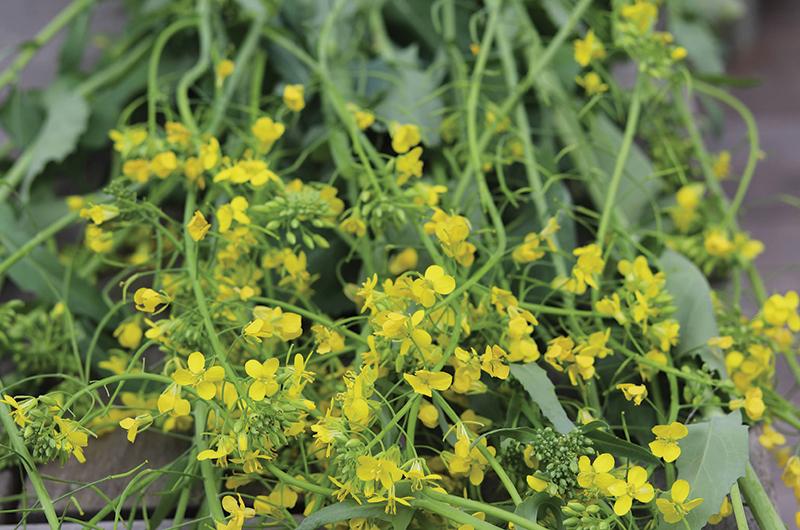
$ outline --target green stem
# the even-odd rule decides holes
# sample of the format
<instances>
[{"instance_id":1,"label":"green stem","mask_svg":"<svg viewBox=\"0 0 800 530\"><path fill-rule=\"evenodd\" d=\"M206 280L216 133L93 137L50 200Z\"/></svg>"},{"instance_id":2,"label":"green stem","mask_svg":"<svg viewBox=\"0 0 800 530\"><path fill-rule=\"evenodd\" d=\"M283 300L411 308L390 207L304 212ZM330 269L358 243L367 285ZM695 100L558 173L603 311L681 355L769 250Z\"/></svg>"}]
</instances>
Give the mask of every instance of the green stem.
<instances>
[{"instance_id":1,"label":"green stem","mask_svg":"<svg viewBox=\"0 0 800 530\"><path fill-rule=\"evenodd\" d=\"M185 73L181 78L176 89L176 101L181 118L184 123L191 131L196 132L198 128L191 109L188 96L189 89L203 74L208 69L210 64L211 30L209 0L197 0L197 11L199 18L199 31L200 47L198 59L194 66Z\"/></svg>"},{"instance_id":2,"label":"green stem","mask_svg":"<svg viewBox=\"0 0 800 530\"><path fill-rule=\"evenodd\" d=\"M61 31L70 22L93 4L95 0L74 0L71 4L64 9L44 26L32 40L24 44L22 50L10 66L5 69L0 75L0 89L4 88L6 85L15 80L20 73L40 49Z\"/></svg>"},{"instance_id":3,"label":"green stem","mask_svg":"<svg viewBox=\"0 0 800 530\"><path fill-rule=\"evenodd\" d=\"M4 274L11 267L31 252L38 246L59 232L77 219L79 215L75 212L70 212L42 230L15 251L8 257L0 263L0 275Z\"/></svg>"},{"instance_id":4,"label":"green stem","mask_svg":"<svg viewBox=\"0 0 800 530\"><path fill-rule=\"evenodd\" d=\"M299 479L283 471L273 464L266 464L265 466L268 471L282 482L302 490L327 496L334 495L335 491L326 487L317 485L307 481Z\"/></svg>"},{"instance_id":5,"label":"green stem","mask_svg":"<svg viewBox=\"0 0 800 530\"><path fill-rule=\"evenodd\" d=\"M761 530L786 530L786 528L764 488L751 464L748 461L745 476L739 479L738 482L741 492Z\"/></svg>"},{"instance_id":6,"label":"green stem","mask_svg":"<svg viewBox=\"0 0 800 530\"><path fill-rule=\"evenodd\" d=\"M61 528L60 522L41 476L38 471L33 459L19 433L16 425L10 414L8 407L4 402L0 402L0 420L7 435L10 443L12 447L17 454L20 461L25 469L41 505L46 519L51 528ZM4 386L0 380L0 387Z\"/></svg>"},{"instance_id":7,"label":"green stem","mask_svg":"<svg viewBox=\"0 0 800 530\"><path fill-rule=\"evenodd\" d=\"M734 483L730 493L730 496L734 514L738 530L749 530L747 521L738 484Z\"/></svg>"},{"instance_id":8,"label":"green stem","mask_svg":"<svg viewBox=\"0 0 800 530\"><path fill-rule=\"evenodd\" d=\"M475 445L487 461L504 486L515 505L522 504L522 499L513 483L495 457L488 450L486 445L479 443ZM434 400L442 409L454 424L460 423L461 419L450 406L448 402L436 391L433 391L432 396Z\"/></svg>"},{"instance_id":9,"label":"green stem","mask_svg":"<svg viewBox=\"0 0 800 530\"><path fill-rule=\"evenodd\" d=\"M415 393L405 404L391 419L382 429L365 447L365 453L380 442L393 427L397 425L401 418L405 416L415 403L419 403L420 395Z\"/></svg>"},{"instance_id":10,"label":"green stem","mask_svg":"<svg viewBox=\"0 0 800 530\"><path fill-rule=\"evenodd\" d=\"M219 499L219 494L217 486L218 478L210 460L203 460L199 465L201 472L206 500L211 516L215 522L222 522L226 519ZM195 431L194 442L197 448L198 453L206 449L205 442L203 436L207 418L208 407L204 400L197 400L194 417L195 427Z\"/></svg>"},{"instance_id":11,"label":"green stem","mask_svg":"<svg viewBox=\"0 0 800 530\"><path fill-rule=\"evenodd\" d=\"M639 78L634 89L628 115L626 126L618 155L616 159L599 224L597 234L597 243L603 248L605 237L611 217L614 206L614 202L621 182L623 174L635 133L638 125L641 106L641 81Z\"/></svg>"},{"instance_id":12,"label":"green stem","mask_svg":"<svg viewBox=\"0 0 800 530\"><path fill-rule=\"evenodd\" d=\"M422 493L434 500L438 500L446 504L457 506L477 512L484 512L486 515L502 519L526 530L547 530L534 521L531 521L514 513L492 505L428 489Z\"/></svg>"},{"instance_id":13,"label":"green stem","mask_svg":"<svg viewBox=\"0 0 800 530\"><path fill-rule=\"evenodd\" d=\"M456 510L446 504L428 499L415 499L411 501L412 507L420 508L442 516L450 520L460 524L478 530L503 530L498 527L458 510Z\"/></svg>"}]
</instances>

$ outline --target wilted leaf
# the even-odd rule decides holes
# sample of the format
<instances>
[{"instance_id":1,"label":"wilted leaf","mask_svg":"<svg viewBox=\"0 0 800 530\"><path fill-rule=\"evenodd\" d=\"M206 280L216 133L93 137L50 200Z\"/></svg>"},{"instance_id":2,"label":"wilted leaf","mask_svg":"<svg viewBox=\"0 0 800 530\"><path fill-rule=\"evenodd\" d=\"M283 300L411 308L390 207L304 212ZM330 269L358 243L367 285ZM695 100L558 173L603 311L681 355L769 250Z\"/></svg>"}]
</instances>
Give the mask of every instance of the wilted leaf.
<instances>
[{"instance_id":1,"label":"wilted leaf","mask_svg":"<svg viewBox=\"0 0 800 530\"><path fill-rule=\"evenodd\" d=\"M749 457L748 428L742 424L740 411L736 410L725 416L714 417L708 422L697 423L688 426L689 435L680 441L681 455L677 461L678 478L688 481L691 486L690 498L704 498L703 503L689 513L686 519L691 529L699 529L706 525L709 516L718 512L724 498L738 478L744 476ZM682 523L670 525L662 522L658 530L676 530L685 528Z\"/></svg>"},{"instance_id":2,"label":"wilted leaf","mask_svg":"<svg viewBox=\"0 0 800 530\"><path fill-rule=\"evenodd\" d=\"M666 289L672 296L677 310L674 316L680 324L680 333L679 342L674 353L679 355L688 352L696 354L713 369L724 375L726 374L724 360L720 351L707 346L708 339L718 336L718 330L711 298L711 289L704 275L694 264L682 255L671 250L665 250L659 260L661 270L666 274Z\"/></svg>"},{"instance_id":3,"label":"wilted leaf","mask_svg":"<svg viewBox=\"0 0 800 530\"><path fill-rule=\"evenodd\" d=\"M535 403L539 406L544 416L548 418L557 432L564 433L574 430L575 426L568 417L556 395L555 388L545 371L535 363L529 363L524 365L516 364L510 365L511 374L519 381Z\"/></svg>"}]
</instances>

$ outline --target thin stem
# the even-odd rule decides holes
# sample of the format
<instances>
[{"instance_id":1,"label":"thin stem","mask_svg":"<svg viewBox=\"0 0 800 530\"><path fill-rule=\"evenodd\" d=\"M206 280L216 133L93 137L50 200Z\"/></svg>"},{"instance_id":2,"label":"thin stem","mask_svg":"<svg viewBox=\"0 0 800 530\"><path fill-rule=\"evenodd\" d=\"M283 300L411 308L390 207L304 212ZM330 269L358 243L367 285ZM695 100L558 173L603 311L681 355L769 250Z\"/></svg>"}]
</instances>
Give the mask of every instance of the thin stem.
<instances>
[{"instance_id":1,"label":"thin stem","mask_svg":"<svg viewBox=\"0 0 800 530\"><path fill-rule=\"evenodd\" d=\"M53 223L41 231L21 246L8 257L0 263L0 275L4 274L11 267L26 256L41 244L76 220L79 215L75 212L70 212Z\"/></svg>"},{"instance_id":2,"label":"thin stem","mask_svg":"<svg viewBox=\"0 0 800 530\"><path fill-rule=\"evenodd\" d=\"M547 530L534 521L528 520L514 513L492 505L428 489L422 491L426 496L444 503L457 506L477 512L483 512L487 515L501 519L528 530Z\"/></svg>"},{"instance_id":3,"label":"thin stem","mask_svg":"<svg viewBox=\"0 0 800 530\"><path fill-rule=\"evenodd\" d=\"M739 483L734 483L730 493L730 496L734 514L738 530L749 530L747 521L738 484Z\"/></svg>"},{"instance_id":4,"label":"thin stem","mask_svg":"<svg viewBox=\"0 0 800 530\"><path fill-rule=\"evenodd\" d=\"M197 11L199 18L199 29L200 47L198 59L194 66L185 73L180 80L176 89L176 101L181 118L184 123L191 131L196 132L198 128L189 103L188 92L191 85L201 77L209 67L210 63L211 31L209 0L198 0L197 5Z\"/></svg>"}]
</instances>

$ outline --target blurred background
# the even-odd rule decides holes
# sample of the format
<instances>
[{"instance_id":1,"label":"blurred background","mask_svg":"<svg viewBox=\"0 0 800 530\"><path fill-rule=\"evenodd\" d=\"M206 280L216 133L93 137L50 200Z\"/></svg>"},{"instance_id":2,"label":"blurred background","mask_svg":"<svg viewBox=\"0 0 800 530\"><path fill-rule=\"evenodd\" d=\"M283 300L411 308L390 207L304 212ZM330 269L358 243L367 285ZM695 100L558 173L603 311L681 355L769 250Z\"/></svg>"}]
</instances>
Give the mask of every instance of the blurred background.
<instances>
[{"instance_id":1,"label":"blurred background","mask_svg":"<svg viewBox=\"0 0 800 530\"><path fill-rule=\"evenodd\" d=\"M702 50L707 69L723 71L729 76L743 81L731 89L753 112L758 123L764 157L760 162L742 210L742 225L752 236L764 242L766 249L757 262L770 293L800 288L800 2L793 0L702 0L702 11L715 10L710 16L717 18L718 34L713 39L693 32L688 28L683 36L675 32L679 42L689 48L690 56L697 50ZM1 0L0 5L0 68L5 67L17 47L29 39L70 2L66 0ZM744 165L747 148L746 128L737 115L725 108L725 116L717 137L708 140L715 151L726 149L732 153L731 175L738 175ZM55 78L57 59L63 36L59 36L38 53L21 76L22 87L44 87ZM792 492L781 484L780 471L769 457L761 451L761 461L756 467L762 471L771 470L770 487L788 527L794 527L797 505ZM100 3L90 23L91 34L103 34L112 41L115 32L124 25L123 0L108 0ZM796 401L800 399L788 378L780 378L780 387ZM696 0L666 0L665 5L670 9ZM0 146L5 142L0 127ZM1 102L8 93L0 93ZM0 491L4 481L0 475Z\"/></svg>"}]
</instances>

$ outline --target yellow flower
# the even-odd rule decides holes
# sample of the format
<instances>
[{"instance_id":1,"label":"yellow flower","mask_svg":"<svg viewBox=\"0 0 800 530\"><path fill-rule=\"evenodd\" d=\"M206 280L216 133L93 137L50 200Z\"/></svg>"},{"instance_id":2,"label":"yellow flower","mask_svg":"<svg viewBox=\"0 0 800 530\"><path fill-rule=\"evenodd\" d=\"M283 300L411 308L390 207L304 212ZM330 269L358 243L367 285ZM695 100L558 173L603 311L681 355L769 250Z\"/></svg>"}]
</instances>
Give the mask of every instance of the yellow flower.
<instances>
[{"instance_id":1,"label":"yellow flower","mask_svg":"<svg viewBox=\"0 0 800 530\"><path fill-rule=\"evenodd\" d=\"M285 86L283 92L283 101L287 108L295 112L301 111L305 107L304 90L304 86L300 84L291 84Z\"/></svg>"},{"instance_id":2,"label":"yellow flower","mask_svg":"<svg viewBox=\"0 0 800 530\"><path fill-rule=\"evenodd\" d=\"M731 241L725 231L721 229L716 228L705 231L704 238L704 247L706 251L710 256L719 257L729 257L735 250L735 246Z\"/></svg>"},{"instance_id":3,"label":"yellow flower","mask_svg":"<svg viewBox=\"0 0 800 530\"><path fill-rule=\"evenodd\" d=\"M774 294L768 298L763 307L762 312L765 321L769 324L777 327L787 325L790 330L795 332L800 331L800 315L798 315L798 307L800 304L800 297L796 291L788 291L784 295Z\"/></svg>"},{"instance_id":4,"label":"yellow flower","mask_svg":"<svg viewBox=\"0 0 800 530\"><path fill-rule=\"evenodd\" d=\"M69 210L72 212L80 211L84 207L86 203L85 198L79 195L70 195L65 198L65 202Z\"/></svg>"},{"instance_id":5,"label":"yellow flower","mask_svg":"<svg viewBox=\"0 0 800 530\"><path fill-rule=\"evenodd\" d=\"M734 410L744 407L746 413L749 418L755 421L761 419L766 409L763 399L763 394L761 389L757 387L750 387L745 393L744 399L735 399L730 402L730 407Z\"/></svg>"},{"instance_id":6,"label":"yellow flower","mask_svg":"<svg viewBox=\"0 0 800 530\"><path fill-rule=\"evenodd\" d=\"M628 323L628 319L622 311L621 300L619 294L615 292L610 298L606 297L596 302L595 309L604 316L612 317L621 325Z\"/></svg>"},{"instance_id":7,"label":"yellow flower","mask_svg":"<svg viewBox=\"0 0 800 530\"><path fill-rule=\"evenodd\" d=\"M357 126L360 130L364 130L370 127L375 122L375 117L373 113L367 110L362 109L352 102L348 102L346 106L347 110L354 116Z\"/></svg>"},{"instance_id":8,"label":"yellow flower","mask_svg":"<svg viewBox=\"0 0 800 530\"><path fill-rule=\"evenodd\" d=\"M114 330L113 335L117 339L119 344L124 348L130 349L134 349L139 347L143 335L143 331L138 320L134 318L123 322Z\"/></svg>"},{"instance_id":9,"label":"yellow flower","mask_svg":"<svg viewBox=\"0 0 800 530\"><path fill-rule=\"evenodd\" d=\"M270 117L261 117L251 126L251 131L258 142L260 150L264 151L268 151L272 146L285 132L285 127L282 123L274 122Z\"/></svg>"},{"instance_id":10,"label":"yellow flower","mask_svg":"<svg viewBox=\"0 0 800 530\"><path fill-rule=\"evenodd\" d=\"M157 307L163 304L167 304L170 302L170 298L166 295L149 288L139 288L134 294L134 298L135 308L139 311L150 313L156 312Z\"/></svg>"},{"instance_id":11,"label":"yellow flower","mask_svg":"<svg viewBox=\"0 0 800 530\"><path fill-rule=\"evenodd\" d=\"M248 225L251 221L246 212L249 207L249 204L246 198L242 196L236 196L228 203L221 205L217 211L217 218L219 222L219 232L224 234L228 232L234 220L243 225Z\"/></svg>"},{"instance_id":12,"label":"yellow flower","mask_svg":"<svg viewBox=\"0 0 800 530\"><path fill-rule=\"evenodd\" d=\"M148 413L133 417L129 417L122 419L119 423L120 427L127 431L127 439L130 443L134 443L137 435L141 428L146 428L153 420L152 416Z\"/></svg>"},{"instance_id":13,"label":"yellow flower","mask_svg":"<svg viewBox=\"0 0 800 530\"><path fill-rule=\"evenodd\" d=\"M516 263L523 264L532 262L537 260L544 256L545 252L541 246L541 240L539 234L532 232L526 235L523 242L515 248L512 254L512 258Z\"/></svg>"},{"instance_id":14,"label":"yellow flower","mask_svg":"<svg viewBox=\"0 0 800 530\"><path fill-rule=\"evenodd\" d=\"M123 162L122 171L123 175L136 182L143 184L148 182L151 174L150 163L147 159L130 159Z\"/></svg>"},{"instance_id":15,"label":"yellow flower","mask_svg":"<svg viewBox=\"0 0 800 530\"><path fill-rule=\"evenodd\" d=\"M130 358L126 355L111 354L107 359L99 362L98 366L103 369L107 370L117 375L121 375L129 370Z\"/></svg>"},{"instance_id":16,"label":"yellow flower","mask_svg":"<svg viewBox=\"0 0 800 530\"><path fill-rule=\"evenodd\" d=\"M730 172L731 155L729 151L723 149L714 159L712 169L714 176L719 180L723 180L729 176Z\"/></svg>"},{"instance_id":17,"label":"yellow flower","mask_svg":"<svg viewBox=\"0 0 800 530\"><path fill-rule=\"evenodd\" d=\"M198 209L197 209L187 225L187 230L191 238L196 242L202 240L209 230L211 226L203 215Z\"/></svg>"},{"instance_id":18,"label":"yellow flower","mask_svg":"<svg viewBox=\"0 0 800 530\"><path fill-rule=\"evenodd\" d=\"M164 179L174 172L178 167L178 159L174 152L170 151L166 151L158 154L150 161L150 167L153 173L159 178Z\"/></svg>"},{"instance_id":19,"label":"yellow flower","mask_svg":"<svg viewBox=\"0 0 800 530\"><path fill-rule=\"evenodd\" d=\"M109 134L109 138L113 141L115 150L125 157L134 149L143 143L144 143L148 136L147 131L141 127L134 127L123 130L125 131L110 130Z\"/></svg>"},{"instance_id":20,"label":"yellow flower","mask_svg":"<svg viewBox=\"0 0 800 530\"><path fill-rule=\"evenodd\" d=\"M437 407L425 399L421 399L418 415L418 417L426 427L434 429L438 424L439 413Z\"/></svg>"},{"instance_id":21,"label":"yellow flower","mask_svg":"<svg viewBox=\"0 0 800 530\"><path fill-rule=\"evenodd\" d=\"M688 51L683 46L678 46L671 50L670 57L675 61L680 61L684 59L688 56Z\"/></svg>"},{"instance_id":22,"label":"yellow flower","mask_svg":"<svg viewBox=\"0 0 800 530\"><path fill-rule=\"evenodd\" d=\"M100 225L118 216L120 212L116 206L112 205L95 205L90 203L89 208L82 208L79 214L81 218L90 219L96 225Z\"/></svg>"},{"instance_id":23,"label":"yellow flower","mask_svg":"<svg viewBox=\"0 0 800 530\"><path fill-rule=\"evenodd\" d=\"M412 292L414 296L424 307L429 308L433 306L436 300L435 294L446 295L452 292L456 288L455 280L452 276L448 275L442 267L437 265L431 265L426 270L423 278L415 280L412 285Z\"/></svg>"},{"instance_id":24,"label":"yellow flower","mask_svg":"<svg viewBox=\"0 0 800 530\"><path fill-rule=\"evenodd\" d=\"M221 86L226 78L230 76L234 72L235 68L235 63L228 59L224 59L216 64L215 70L215 74L216 82L217 86Z\"/></svg>"},{"instance_id":25,"label":"yellow flower","mask_svg":"<svg viewBox=\"0 0 800 530\"><path fill-rule=\"evenodd\" d=\"M592 30L589 30L583 39L578 39L574 41L574 57L576 62L583 67L587 66L592 60L605 58L606 53L603 44L596 36Z\"/></svg>"},{"instance_id":26,"label":"yellow flower","mask_svg":"<svg viewBox=\"0 0 800 530\"><path fill-rule=\"evenodd\" d=\"M181 146L182 147L187 147L191 139L191 133L186 126L179 122L168 121L165 125L166 138L168 143Z\"/></svg>"},{"instance_id":27,"label":"yellow flower","mask_svg":"<svg viewBox=\"0 0 800 530\"><path fill-rule=\"evenodd\" d=\"M774 429L769 424L765 424L762 433L759 437L759 441L762 446L768 449L773 449L783 445L786 443L786 439L784 435Z\"/></svg>"},{"instance_id":28,"label":"yellow flower","mask_svg":"<svg viewBox=\"0 0 800 530\"><path fill-rule=\"evenodd\" d=\"M359 456L357 459L356 473L359 479L368 483L378 482L384 489L390 489L403 478L403 473L396 463L389 459L385 458L377 458L373 456ZM367 490L372 489L368 485Z\"/></svg>"},{"instance_id":29,"label":"yellow flower","mask_svg":"<svg viewBox=\"0 0 800 530\"><path fill-rule=\"evenodd\" d=\"M455 259L461 266L470 267L474 261L474 254L477 248L466 240L470 232L470 223L465 217L457 215L449 215L437 208L429 222L424 225L424 229L427 234L435 234L441 244L445 254Z\"/></svg>"},{"instance_id":30,"label":"yellow flower","mask_svg":"<svg viewBox=\"0 0 800 530\"><path fill-rule=\"evenodd\" d=\"M621 12L623 18L627 19L632 23L634 28L638 33L643 34L649 30L657 17L658 11L657 7L648 0L636 0L634 4L623 6Z\"/></svg>"},{"instance_id":31,"label":"yellow flower","mask_svg":"<svg viewBox=\"0 0 800 530\"><path fill-rule=\"evenodd\" d=\"M219 141L213 136L208 139L207 143L200 146L198 157L204 170L211 170L217 165L220 159L220 148Z\"/></svg>"},{"instance_id":32,"label":"yellow flower","mask_svg":"<svg viewBox=\"0 0 800 530\"><path fill-rule=\"evenodd\" d=\"M86 459L83 452L83 448L88 446L88 433L75 421L56 416L54 420L60 430L56 437L56 447L73 455L79 463L85 463Z\"/></svg>"},{"instance_id":33,"label":"yellow flower","mask_svg":"<svg viewBox=\"0 0 800 530\"><path fill-rule=\"evenodd\" d=\"M644 385L639 385L628 383L619 384L615 387L622 391L626 400L631 401L637 406L641 404L648 394L647 389Z\"/></svg>"},{"instance_id":34,"label":"yellow flower","mask_svg":"<svg viewBox=\"0 0 800 530\"><path fill-rule=\"evenodd\" d=\"M269 515L276 516L281 513L283 509L291 509L295 507L298 499L298 495L292 488L285 484L279 483L273 489L269 495L258 495L254 501L254 508L257 514L262 515Z\"/></svg>"},{"instance_id":35,"label":"yellow flower","mask_svg":"<svg viewBox=\"0 0 800 530\"><path fill-rule=\"evenodd\" d=\"M99 254L110 252L113 248L113 233L109 231L106 231L95 225L87 225L85 233L85 245L92 251Z\"/></svg>"},{"instance_id":36,"label":"yellow flower","mask_svg":"<svg viewBox=\"0 0 800 530\"><path fill-rule=\"evenodd\" d=\"M261 401L266 397L271 397L278 391L279 386L275 378L275 375L279 367L279 360L276 358L271 358L262 363L254 359L248 360L245 364L245 370L248 376L255 380L250 384L248 391L249 397L255 401Z\"/></svg>"},{"instance_id":37,"label":"yellow flower","mask_svg":"<svg viewBox=\"0 0 800 530\"><path fill-rule=\"evenodd\" d=\"M678 422L673 422L668 425L656 425L650 431L657 437L654 441L649 443L650 450L656 457L663 458L665 462L673 462L681 455L681 450L677 441L684 438L688 435L688 430L686 426Z\"/></svg>"},{"instance_id":38,"label":"yellow flower","mask_svg":"<svg viewBox=\"0 0 800 530\"><path fill-rule=\"evenodd\" d=\"M526 475L526 481L527 485L533 490L537 492L542 492L546 490L549 485L547 481L537 477L533 475Z\"/></svg>"},{"instance_id":39,"label":"yellow flower","mask_svg":"<svg viewBox=\"0 0 800 530\"><path fill-rule=\"evenodd\" d=\"M656 504L660 512L663 514L665 522L672 524L676 523L684 519L685 515L703 502L703 498L698 498L687 501L690 491L690 486L688 482L684 480L676 480L673 484L670 491L670 500L664 497L656 499Z\"/></svg>"},{"instance_id":40,"label":"yellow flower","mask_svg":"<svg viewBox=\"0 0 800 530\"><path fill-rule=\"evenodd\" d=\"M432 390L445 391L451 386L453 379L450 374L442 371L434 372L423 370L419 370L412 375L408 373L404 373L404 378L416 393L429 397L432 395Z\"/></svg>"},{"instance_id":41,"label":"yellow flower","mask_svg":"<svg viewBox=\"0 0 800 530\"><path fill-rule=\"evenodd\" d=\"M302 320L299 314L288 312L284 313L280 307L276 308L271 308L264 306L256 306L253 310L254 320L249 323L244 329L244 334L260 343L262 338L270 338L277 335L281 340L286 341L296 338L302 334Z\"/></svg>"},{"instance_id":42,"label":"yellow flower","mask_svg":"<svg viewBox=\"0 0 800 530\"><path fill-rule=\"evenodd\" d=\"M337 332L320 324L313 324L311 330L317 343L317 352L321 354L332 352L338 352L344 350L345 346L345 342L343 336Z\"/></svg>"},{"instance_id":43,"label":"yellow flower","mask_svg":"<svg viewBox=\"0 0 800 530\"><path fill-rule=\"evenodd\" d=\"M727 495L723 499L722 503L719 510L716 514L712 514L708 519L708 523L714 525L718 524L724 519L732 515L733 511L731 503Z\"/></svg>"},{"instance_id":44,"label":"yellow flower","mask_svg":"<svg viewBox=\"0 0 800 530\"><path fill-rule=\"evenodd\" d=\"M230 495L225 495L222 500L222 507L229 515L227 522L216 522L216 530L239 530L243 527L245 520L256 516L255 509L246 507L240 495L237 495L238 499Z\"/></svg>"},{"instance_id":45,"label":"yellow flower","mask_svg":"<svg viewBox=\"0 0 800 530\"><path fill-rule=\"evenodd\" d=\"M628 470L627 477L627 481L621 480L617 480L608 487L608 491L616 497L614 508L614 512L619 516L626 515L630 510L634 499L643 503L648 503L653 499L655 494L653 486L647 480L647 472L642 466L634 466Z\"/></svg>"},{"instance_id":46,"label":"yellow flower","mask_svg":"<svg viewBox=\"0 0 800 530\"><path fill-rule=\"evenodd\" d=\"M423 172L423 161L421 160L422 148L418 146L413 148L407 153L400 155L396 158L396 167L398 174L397 183L400 187L407 182L410 177L421 177Z\"/></svg>"},{"instance_id":47,"label":"yellow flower","mask_svg":"<svg viewBox=\"0 0 800 530\"><path fill-rule=\"evenodd\" d=\"M592 96L598 94L608 91L609 87L596 72L589 72L582 77L578 76L575 80L577 84L583 88L588 96Z\"/></svg>"},{"instance_id":48,"label":"yellow flower","mask_svg":"<svg viewBox=\"0 0 800 530\"><path fill-rule=\"evenodd\" d=\"M179 368L171 375L174 382L181 386L186 386L195 387L199 396L205 400L210 400L216 395L216 383L220 382L224 380L224 367L217 365L213 365L206 369L205 366L206 362L205 357L201 352L197 351L190 354L188 358L188 369L184 368Z\"/></svg>"},{"instance_id":49,"label":"yellow flower","mask_svg":"<svg viewBox=\"0 0 800 530\"><path fill-rule=\"evenodd\" d=\"M191 409L189 401L181 397L180 390L180 386L172 384L163 392L159 396L157 400L157 406L159 413L164 414L168 413L175 416L186 416L190 413Z\"/></svg>"},{"instance_id":50,"label":"yellow flower","mask_svg":"<svg viewBox=\"0 0 800 530\"><path fill-rule=\"evenodd\" d=\"M496 448L488 446L486 438L481 438L474 446L470 440L465 427L462 424L458 429L457 440L454 446L454 454L447 453L448 460L447 464L451 473L455 475L467 475L471 484L475 486L479 485L483 482L484 476L484 470L488 465L488 461L481 452L478 446L482 446L492 455L496 455Z\"/></svg>"},{"instance_id":51,"label":"yellow flower","mask_svg":"<svg viewBox=\"0 0 800 530\"><path fill-rule=\"evenodd\" d=\"M507 354L499 345L487 346L484 353L481 357L481 368L488 374L493 377L503 380L507 379L510 371L507 361Z\"/></svg>"},{"instance_id":52,"label":"yellow flower","mask_svg":"<svg viewBox=\"0 0 800 530\"><path fill-rule=\"evenodd\" d=\"M411 270L416 268L418 263L418 252L412 247L406 247L398 253L391 257L388 264L388 269L391 274L396 276L401 274L406 271Z\"/></svg>"},{"instance_id":53,"label":"yellow flower","mask_svg":"<svg viewBox=\"0 0 800 530\"><path fill-rule=\"evenodd\" d=\"M28 414L27 416L28 411L36 405L37 399L28 399L24 401L18 401L13 397L7 394L3 394L3 399L0 401L13 408L11 415L17 425L24 428L29 421Z\"/></svg>"},{"instance_id":54,"label":"yellow flower","mask_svg":"<svg viewBox=\"0 0 800 530\"><path fill-rule=\"evenodd\" d=\"M577 481L580 487L586 489L595 487L604 492L615 480L611 472L615 465L615 458L609 453L604 453L597 456L594 461L590 463L589 457L584 455L579 458Z\"/></svg>"},{"instance_id":55,"label":"yellow flower","mask_svg":"<svg viewBox=\"0 0 800 530\"><path fill-rule=\"evenodd\" d=\"M354 214L349 216L340 223L340 228L343 232L351 234L357 237L362 237L366 235L367 227L366 223L358 215Z\"/></svg>"},{"instance_id":56,"label":"yellow flower","mask_svg":"<svg viewBox=\"0 0 800 530\"><path fill-rule=\"evenodd\" d=\"M392 147L394 151L400 154L407 152L421 141L421 136L419 128L415 125L409 124L400 124L393 122L390 126L390 132L392 140Z\"/></svg>"}]
</instances>

